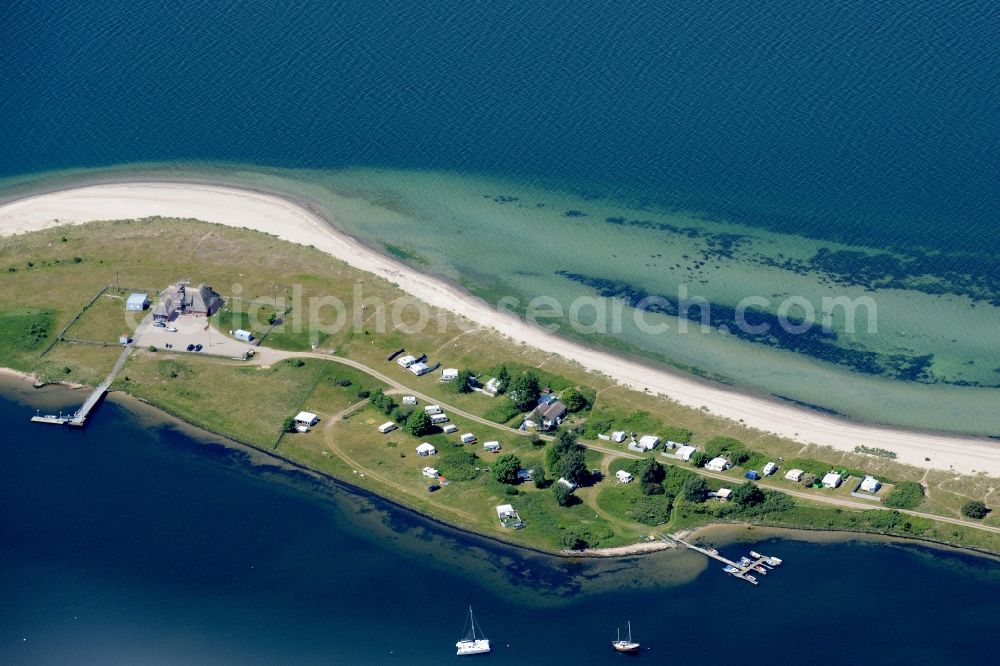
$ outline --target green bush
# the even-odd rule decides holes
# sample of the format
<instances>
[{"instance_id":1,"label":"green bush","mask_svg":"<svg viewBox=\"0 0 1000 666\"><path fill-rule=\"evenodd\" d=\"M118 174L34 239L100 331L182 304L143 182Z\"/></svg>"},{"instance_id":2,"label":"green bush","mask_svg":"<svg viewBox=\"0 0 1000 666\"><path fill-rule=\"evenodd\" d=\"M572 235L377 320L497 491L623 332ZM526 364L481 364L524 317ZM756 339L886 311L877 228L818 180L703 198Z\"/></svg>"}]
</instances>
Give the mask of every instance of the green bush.
<instances>
[{"instance_id":1,"label":"green bush","mask_svg":"<svg viewBox=\"0 0 1000 666\"><path fill-rule=\"evenodd\" d=\"M690 442L693 435L692 431L678 426L669 426L661 430L659 434L661 438L674 442L686 444Z\"/></svg>"},{"instance_id":2,"label":"green bush","mask_svg":"<svg viewBox=\"0 0 1000 666\"><path fill-rule=\"evenodd\" d=\"M897 484L885 499L884 504L892 508L901 509L913 509L919 506L923 502L925 495L923 486L919 483L907 481L904 481Z\"/></svg>"},{"instance_id":3,"label":"green bush","mask_svg":"<svg viewBox=\"0 0 1000 666\"><path fill-rule=\"evenodd\" d=\"M983 501L974 500L965 503L961 508L962 514L972 519L981 520L989 513L989 510Z\"/></svg>"},{"instance_id":4,"label":"green bush","mask_svg":"<svg viewBox=\"0 0 1000 666\"><path fill-rule=\"evenodd\" d=\"M490 407L484 412L483 417L493 422L503 424L511 420L521 412L515 405L508 400L504 399L496 399Z\"/></svg>"},{"instance_id":5,"label":"green bush","mask_svg":"<svg viewBox=\"0 0 1000 666\"><path fill-rule=\"evenodd\" d=\"M634 520L643 524L653 526L663 524L669 521L670 517L673 498L670 496L658 495L652 496L642 496L636 500L631 509L631 515Z\"/></svg>"},{"instance_id":6,"label":"green bush","mask_svg":"<svg viewBox=\"0 0 1000 666\"><path fill-rule=\"evenodd\" d=\"M476 478L478 474L476 467L477 456L473 453L460 448L454 447L443 453L440 457L440 463L441 473L445 475L448 479L456 481L468 481Z\"/></svg>"}]
</instances>

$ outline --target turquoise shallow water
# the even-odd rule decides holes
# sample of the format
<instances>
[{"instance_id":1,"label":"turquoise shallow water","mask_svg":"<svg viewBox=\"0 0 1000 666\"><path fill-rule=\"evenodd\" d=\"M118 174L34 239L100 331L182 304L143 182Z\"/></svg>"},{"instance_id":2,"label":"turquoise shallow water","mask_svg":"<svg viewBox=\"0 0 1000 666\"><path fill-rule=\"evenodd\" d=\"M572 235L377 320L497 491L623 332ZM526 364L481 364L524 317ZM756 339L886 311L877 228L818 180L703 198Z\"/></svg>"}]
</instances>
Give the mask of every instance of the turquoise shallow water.
<instances>
[{"instance_id":1,"label":"turquoise shallow water","mask_svg":"<svg viewBox=\"0 0 1000 666\"><path fill-rule=\"evenodd\" d=\"M466 605L471 603L495 647L490 662L618 663L608 644L617 626L630 619L647 657L676 662L746 663L748 656L769 663L801 663L802 655L823 652L832 644L895 663L986 663L999 646L995 605L1000 578L995 560L919 547L856 542L821 544L770 538L720 547L734 557L752 548L779 555L786 563L756 587L737 582L695 554L661 555L627 561L567 561L525 552L454 531L361 493L316 480L216 444L195 439L144 414L133 414L110 402L102 404L83 431L30 424L35 408L67 407L77 396L9 390L0 395L3 464L0 474L0 659L11 664L88 663L437 663L451 659Z\"/></svg>"},{"instance_id":2,"label":"turquoise shallow water","mask_svg":"<svg viewBox=\"0 0 1000 666\"><path fill-rule=\"evenodd\" d=\"M994 156L1000 147L997 7L992 2L886 3L832 7L824 3L778 2L764 8L719 2L530 4L355 2L336 3L193 2L178 6L114 0L98 4L13 2L0 9L0 176L43 175L55 169L166 161L177 174L220 161L257 168L287 167L338 214L342 225L378 247L390 242L420 251L427 268L462 282L483 296L550 294L564 301L582 294L671 296L683 282L725 311L747 295L819 299L828 294L878 297L880 326L876 334L748 340L712 335L649 338L625 327L610 344L750 388L864 419L923 427L997 434L998 349L1000 173Z\"/></svg>"}]
</instances>

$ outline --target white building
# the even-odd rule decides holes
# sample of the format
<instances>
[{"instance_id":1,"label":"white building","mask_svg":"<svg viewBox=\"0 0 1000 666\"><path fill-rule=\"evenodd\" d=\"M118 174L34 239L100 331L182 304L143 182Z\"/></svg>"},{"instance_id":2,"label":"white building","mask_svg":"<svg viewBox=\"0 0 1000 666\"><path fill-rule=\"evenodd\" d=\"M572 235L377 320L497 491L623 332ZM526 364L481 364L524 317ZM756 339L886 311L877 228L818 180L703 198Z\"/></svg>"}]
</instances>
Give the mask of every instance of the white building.
<instances>
[{"instance_id":1,"label":"white building","mask_svg":"<svg viewBox=\"0 0 1000 666\"><path fill-rule=\"evenodd\" d=\"M785 474L785 479L790 481L797 482L801 481L804 475L803 470L797 469L792 469Z\"/></svg>"},{"instance_id":2,"label":"white building","mask_svg":"<svg viewBox=\"0 0 1000 666\"><path fill-rule=\"evenodd\" d=\"M125 307L126 311L144 311L149 305L149 298L147 294L141 293L132 293L127 298Z\"/></svg>"},{"instance_id":3,"label":"white building","mask_svg":"<svg viewBox=\"0 0 1000 666\"><path fill-rule=\"evenodd\" d=\"M397 363L404 368L408 368L416 362L416 358L412 355L407 354L397 359Z\"/></svg>"},{"instance_id":4,"label":"white building","mask_svg":"<svg viewBox=\"0 0 1000 666\"><path fill-rule=\"evenodd\" d=\"M773 474L778 470L778 466L773 462L769 462L763 467L762 472L763 476L769 476Z\"/></svg>"},{"instance_id":5,"label":"white building","mask_svg":"<svg viewBox=\"0 0 1000 666\"><path fill-rule=\"evenodd\" d=\"M614 431L611 436L611 440L616 443L620 443L624 442L627 436L626 431Z\"/></svg>"},{"instance_id":6,"label":"white building","mask_svg":"<svg viewBox=\"0 0 1000 666\"><path fill-rule=\"evenodd\" d=\"M417 446L416 449L417 454L421 456L425 456L436 455L437 452L435 447L429 443L424 442Z\"/></svg>"},{"instance_id":7,"label":"white building","mask_svg":"<svg viewBox=\"0 0 1000 666\"><path fill-rule=\"evenodd\" d=\"M659 445L660 441L660 437L653 435L645 435L640 438L638 443L640 447L647 451L655 449Z\"/></svg>"},{"instance_id":8,"label":"white building","mask_svg":"<svg viewBox=\"0 0 1000 666\"><path fill-rule=\"evenodd\" d=\"M418 402L416 396L402 396L402 404L405 406L412 406L417 405Z\"/></svg>"},{"instance_id":9,"label":"white building","mask_svg":"<svg viewBox=\"0 0 1000 666\"><path fill-rule=\"evenodd\" d=\"M422 471L423 476L430 478L437 478L439 475L439 470L428 466L423 468Z\"/></svg>"},{"instance_id":10,"label":"white building","mask_svg":"<svg viewBox=\"0 0 1000 666\"><path fill-rule=\"evenodd\" d=\"M466 433L461 435L460 439L463 444L468 444L475 443L477 439L473 433Z\"/></svg>"},{"instance_id":11,"label":"white building","mask_svg":"<svg viewBox=\"0 0 1000 666\"><path fill-rule=\"evenodd\" d=\"M675 455L679 459L683 461L690 461L693 456L697 450L695 446L686 445L678 448Z\"/></svg>"},{"instance_id":12,"label":"white building","mask_svg":"<svg viewBox=\"0 0 1000 666\"><path fill-rule=\"evenodd\" d=\"M396 423L391 421L384 423L378 427L378 431L383 434L388 433L397 429Z\"/></svg>"},{"instance_id":13,"label":"white building","mask_svg":"<svg viewBox=\"0 0 1000 666\"><path fill-rule=\"evenodd\" d=\"M624 470L618 470L616 473L616 477L619 483L623 483L625 484L629 483L633 480L633 476L628 472Z\"/></svg>"},{"instance_id":14,"label":"white building","mask_svg":"<svg viewBox=\"0 0 1000 666\"><path fill-rule=\"evenodd\" d=\"M501 444L497 441L489 441L484 443L483 447L485 452L497 452L501 450Z\"/></svg>"},{"instance_id":15,"label":"white building","mask_svg":"<svg viewBox=\"0 0 1000 666\"><path fill-rule=\"evenodd\" d=\"M881 487L881 483L875 478L871 476L866 476L859 487L861 491L872 493L877 493Z\"/></svg>"},{"instance_id":16,"label":"white building","mask_svg":"<svg viewBox=\"0 0 1000 666\"><path fill-rule=\"evenodd\" d=\"M574 491L578 485L562 477L560 477L557 482L567 487L570 491Z\"/></svg>"},{"instance_id":17,"label":"white building","mask_svg":"<svg viewBox=\"0 0 1000 666\"><path fill-rule=\"evenodd\" d=\"M838 473L833 472L829 472L822 478L822 483L825 488L835 488L839 487L842 481L842 476Z\"/></svg>"},{"instance_id":18,"label":"white building","mask_svg":"<svg viewBox=\"0 0 1000 666\"><path fill-rule=\"evenodd\" d=\"M435 413L430 415L430 420L432 424L437 425L449 422L448 416L442 413Z\"/></svg>"},{"instance_id":19,"label":"white building","mask_svg":"<svg viewBox=\"0 0 1000 666\"><path fill-rule=\"evenodd\" d=\"M442 414L442 408L438 405L428 405L424 408L426 413L429 415Z\"/></svg>"},{"instance_id":20,"label":"white building","mask_svg":"<svg viewBox=\"0 0 1000 666\"><path fill-rule=\"evenodd\" d=\"M458 369L454 368L446 368L442 370L441 381L444 382L451 381L458 378Z\"/></svg>"},{"instance_id":21,"label":"white building","mask_svg":"<svg viewBox=\"0 0 1000 666\"><path fill-rule=\"evenodd\" d=\"M430 371L430 367L426 364L422 362L417 362L410 365L408 369L417 376L421 376L428 373Z\"/></svg>"},{"instance_id":22,"label":"white building","mask_svg":"<svg viewBox=\"0 0 1000 666\"><path fill-rule=\"evenodd\" d=\"M497 505L496 510L499 519L509 518L513 518L517 516L517 513L510 503L505 505Z\"/></svg>"},{"instance_id":23,"label":"white building","mask_svg":"<svg viewBox=\"0 0 1000 666\"><path fill-rule=\"evenodd\" d=\"M308 412L300 411L294 419L295 428L300 432L306 432L319 421L316 414Z\"/></svg>"},{"instance_id":24,"label":"white building","mask_svg":"<svg viewBox=\"0 0 1000 666\"><path fill-rule=\"evenodd\" d=\"M713 459L705 465L705 468L711 471L715 471L719 472L727 470L731 466L729 462L726 458L720 456Z\"/></svg>"}]
</instances>

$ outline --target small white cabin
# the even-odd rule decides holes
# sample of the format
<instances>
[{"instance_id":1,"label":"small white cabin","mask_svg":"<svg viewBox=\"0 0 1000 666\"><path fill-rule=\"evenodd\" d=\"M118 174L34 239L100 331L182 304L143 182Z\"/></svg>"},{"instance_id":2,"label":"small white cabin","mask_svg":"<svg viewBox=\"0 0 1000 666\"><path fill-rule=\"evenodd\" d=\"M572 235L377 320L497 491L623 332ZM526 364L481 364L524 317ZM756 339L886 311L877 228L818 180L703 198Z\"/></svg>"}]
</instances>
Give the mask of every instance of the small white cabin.
<instances>
[{"instance_id":1,"label":"small white cabin","mask_svg":"<svg viewBox=\"0 0 1000 666\"><path fill-rule=\"evenodd\" d=\"M478 440L473 433L466 433L461 435L460 439L461 439L462 444L469 444L474 443Z\"/></svg>"},{"instance_id":2,"label":"small white cabin","mask_svg":"<svg viewBox=\"0 0 1000 666\"><path fill-rule=\"evenodd\" d=\"M497 452L501 450L501 444L497 441L489 441L484 443L483 447L485 452Z\"/></svg>"},{"instance_id":3,"label":"small white cabin","mask_svg":"<svg viewBox=\"0 0 1000 666\"><path fill-rule=\"evenodd\" d=\"M396 423L391 421L384 423L378 427L378 431L383 434L388 433L397 429Z\"/></svg>"},{"instance_id":4,"label":"small white cabin","mask_svg":"<svg viewBox=\"0 0 1000 666\"><path fill-rule=\"evenodd\" d=\"M644 435L639 440L639 446L647 451L655 449L660 443L660 437L653 435Z\"/></svg>"},{"instance_id":5,"label":"small white cabin","mask_svg":"<svg viewBox=\"0 0 1000 666\"><path fill-rule=\"evenodd\" d=\"M728 460L724 457L719 456L706 463L705 468L711 471L715 471L719 472L727 470L731 466Z\"/></svg>"},{"instance_id":6,"label":"small white cabin","mask_svg":"<svg viewBox=\"0 0 1000 666\"><path fill-rule=\"evenodd\" d=\"M624 470L618 470L616 473L616 477L619 483L625 484L630 483L633 479L632 474Z\"/></svg>"},{"instance_id":7,"label":"small white cabin","mask_svg":"<svg viewBox=\"0 0 1000 666\"><path fill-rule=\"evenodd\" d=\"M437 452L435 447L429 443L424 442L417 446L416 449L417 454L421 456L425 456L436 455Z\"/></svg>"},{"instance_id":8,"label":"small white cabin","mask_svg":"<svg viewBox=\"0 0 1000 666\"><path fill-rule=\"evenodd\" d=\"M411 372L417 376L421 376L428 373L430 371L430 367L426 364L422 362L416 362L409 366L408 368Z\"/></svg>"},{"instance_id":9,"label":"small white cabin","mask_svg":"<svg viewBox=\"0 0 1000 666\"><path fill-rule=\"evenodd\" d=\"M778 466L773 462L769 462L763 467L762 472L763 476L769 476L773 474L778 470Z\"/></svg>"},{"instance_id":10,"label":"small white cabin","mask_svg":"<svg viewBox=\"0 0 1000 666\"><path fill-rule=\"evenodd\" d=\"M822 483L825 488L836 488L840 486L842 481L842 476L838 473L833 472L829 472L822 478Z\"/></svg>"},{"instance_id":11,"label":"small white cabin","mask_svg":"<svg viewBox=\"0 0 1000 666\"><path fill-rule=\"evenodd\" d=\"M797 469L792 469L785 474L785 479L790 481L797 482L801 481L804 475L803 470Z\"/></svg>"},{"instance_id":12,"label":"small white cabin","mask_svg":"<svg viewBox=\"0 0 1000 666\"><path fill-rule=\"evenodd\" d=\"M432 424L437 425L449 422L448 416L442 413L436 413L430 415L430 420Z\"/></svg>"},{"instance_id":13,"label":"small white cabin","mask_svg":"<svg viewBox=\"0 0 1000 666\"><path fill-rule=\"evenodd\" d=\"M444 382L451 381L458 378L458 369L454 368L446 368L442 370L441 381Z\"/></svg>"},{"instance_id":14,"label":"small white cabin","mask_svg":"<svg viewBox=\"0 0 1000 666\"><path fill-rule=\"evenodd\" d=\"M695 446L686 445L678 448L675 455L679 459L683 461L690 461L692 457L697 450Z\"/></svg>"},{"instance_id":15,"label":"small white cabin","mask_svg":"<svg viewBox=\"0 0 1000 666\"><path fill-rule=\"evenodd\" d=\"M407 354L397 359L397 364L404 368L408 368L416 362L416 358L412 355Z\"/></svg>"},{"instance_id":16,"label":"small white cabin","mask_svg":"<svg viewBox=\"0 0 1000 666\"><path fill-rule=\"evenodd\" d=\"M881 487L881 483L875 478L871 476L866 476L860 485L860 490L866 492L873 493L877 493Z\"/></svg>"},{"instance_id":17,"label":"small white cabin","mask_svg":"<svg viewBox=\"0 0 1000 666\"><path fill-rule=\"evenodd\" d=\"M300 432L306 432L319 421L316 414L308 412L300 411L294 419L295 428Z\"/></svg>"},{"instance_id":18,"label":"small white cabin","mask_svg":"<svg viewBox=\"0 0 1000 666\"><path fill-rule=\"evenodd\" d=\"M574 491L578 486L574 483L562 477L560 477L557 482L567 487L570 491Z\"/></svg>"}]
</instances>

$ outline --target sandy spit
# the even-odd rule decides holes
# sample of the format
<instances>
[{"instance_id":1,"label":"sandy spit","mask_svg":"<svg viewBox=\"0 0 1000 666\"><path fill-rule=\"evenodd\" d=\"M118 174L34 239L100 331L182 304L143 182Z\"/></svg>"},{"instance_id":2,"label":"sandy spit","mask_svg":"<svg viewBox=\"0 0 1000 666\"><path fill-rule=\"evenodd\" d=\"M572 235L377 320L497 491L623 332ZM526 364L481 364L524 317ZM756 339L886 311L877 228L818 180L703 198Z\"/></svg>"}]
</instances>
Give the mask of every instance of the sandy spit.
<instances>
[{"instance_id":1,"label":"sandy spit","mask_svg":"<svg viewBox=\"0 0 1000 666\"><path fill-rule=\"evenodd\" d=\"M303 205L278 196L244 189L195 183L135 182L81 187L28 197L0 205L0 237L69 224L81 224L95 220L130 219L157 216L195 219L265 232L294 243L312 245L356 268L386 278L420 300L455 313L546 352L559 354L633 389L663 395L692 408L707 408L710 412L789 439L852 452L859 443L893 450L901 463L966 473L983 472L1000 477L1000 443L985 439L904 430L847 421L734 390L663 369L655 368L559 336L493 307L449 283L426 275L371 249L336 229L325 219Z\"/></svg>"}]
</instances>

